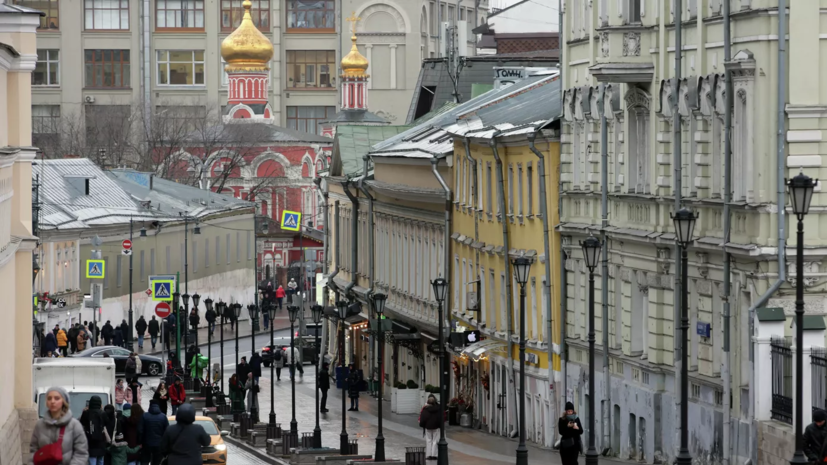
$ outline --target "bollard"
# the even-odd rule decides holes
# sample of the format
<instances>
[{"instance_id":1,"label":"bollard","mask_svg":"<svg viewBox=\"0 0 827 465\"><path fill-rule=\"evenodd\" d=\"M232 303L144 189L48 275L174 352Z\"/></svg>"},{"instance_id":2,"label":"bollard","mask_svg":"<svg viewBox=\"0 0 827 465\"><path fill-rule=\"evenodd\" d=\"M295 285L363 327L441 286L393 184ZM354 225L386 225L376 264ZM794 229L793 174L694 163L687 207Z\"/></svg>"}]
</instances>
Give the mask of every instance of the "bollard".
<instances>
[{"instance_id":1,"label":"bollard","mask_svg":"<svg viewBox=\"0 0 827 465\"><path fill-rule=\"evenodd\" d=\"M313 447L313 433L311 432L309 433L302 433L301 443L301 447L304 449L312 449Z\"/></svg>"},{"instance_id":2,"label":"bollard","mask_svg":"<svg viewBox=\"0 0 827 465\"><path fill-rule=\"evenodd\" d=\"M245 438L249 435L249 416L247 412L245 412L240 415L239 421L240 425L239 424L240 430L240 437Z\"/></svg>"},{"instance_id":3,"label":"bollard","mask_svg":"<svg viewBox=\"0 0 827 465\"><path fill-rule=\"evenodd\" d=\"M352 439L354 440L350 440L348 455L358 455L358 446L357 439Z\"/></svg>"},{"instance_id":4,"label":"bollard","mask_svg":"<svg viewBox=\"0 0 827 465\"><path fill-rule=\"evenodd\" d=\"M291 449L298 447L298 438L297 434L289 431L283 433L282 440L282 455L287 456L291 454Z\"/></svg>"},{"instance_id":5,"label":"bollard","mask_svg":"<svg viewBox=\"0 0 827 465\"><path fill-rule=\"evenodd\" d=\"M405 465L426 465L425 451L425 447L406 447L405 460Z\"/></svg>"}]
</instances>

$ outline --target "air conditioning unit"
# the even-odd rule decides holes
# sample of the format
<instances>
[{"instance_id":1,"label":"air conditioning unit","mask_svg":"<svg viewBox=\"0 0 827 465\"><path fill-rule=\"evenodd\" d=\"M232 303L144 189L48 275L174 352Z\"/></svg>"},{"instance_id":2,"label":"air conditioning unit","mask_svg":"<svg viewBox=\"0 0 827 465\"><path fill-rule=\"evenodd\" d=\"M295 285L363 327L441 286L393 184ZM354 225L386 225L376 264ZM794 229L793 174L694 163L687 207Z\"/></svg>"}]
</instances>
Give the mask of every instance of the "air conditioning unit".
<instances>
[{"instance_id":1,"label":"air conditioning unit","mask_svg":"<svg viewBox=\"0 0 827 465\"><path fill-rule=\"evenodd\" d=\"M85 102L88 104L92 104L95 103L95 97L93 96L86 96L85 98Z\"/></svg>"}]
</instances>

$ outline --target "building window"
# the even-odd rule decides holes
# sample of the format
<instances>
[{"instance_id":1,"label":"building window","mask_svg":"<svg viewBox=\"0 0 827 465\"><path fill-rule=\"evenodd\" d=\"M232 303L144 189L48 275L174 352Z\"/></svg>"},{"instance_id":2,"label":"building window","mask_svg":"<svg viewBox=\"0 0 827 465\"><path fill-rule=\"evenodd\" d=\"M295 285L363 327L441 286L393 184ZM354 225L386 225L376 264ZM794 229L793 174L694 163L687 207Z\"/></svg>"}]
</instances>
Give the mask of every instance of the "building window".
<instances>
[{"instance_id":1,"label":"building window","mask_svg":"<svg viewBox=\"0 0 827 465\"><path fill-rule=\"evenodd\" d=\"M492 179L492 167L489 161L486 166L486 212L491 216L493 208L492 207L493 203L492 199L493 195L492 192L493 188Z\"/></svg>"},{"instance_id":2,"label":"building window","mask_svg":"<svg viewBox=\"0 0 827 465\"><path fill-rule=\"evenodd\" d=\"M85 16L85 30L129 30L129 0L84 0Z\"/></svg>"},{"instance_id":3,"label":"building window","mask_svg":"<svg viewBox=\"0 0 827 465\"><path fill-rule=\"evenodd\" d=\"M306 30L311 29L320 30L323 32L334 32L335 2L332 0L287 0L287 11L288 33L292 29L297 29Z\"/></svg>"},{"instance_id":4,"label":"building window","mask_svg":"<svg viewBox=\"0 0 827 465\"><path fill-rule=\"evenodd\" d=\"M221 29L226 32L230 32L236 29L241 23L244 13L241 0L221 0ZM270 27L270 0L251 0L252 6L250 11L253 22L259 30L265 31L269 31Z\"/></svg>"},{"instance_id":5,"label":"building window","mask_svg":"<svg viewBox=\"0 0 827 465\"><path fill-rule=\"evenodd\" d=\"M156 30L160 31L174 29L204 29L204 0L157 0L156 7Z\"/></svg>"},{"instance_id":6,"label":"building window","mask_svg":"<svg viewBox=\"0 0 827 465\"><path fill-rule=\"evenodd\" d=\"M139 268L139 278L140 282L144 282L145 270L145 251L141 249L140 253Z\"/></svg>"},{"instance_id":7,"label":"building window","mask_svg":"<svg viewBox=\"0 0 827 465\"><path fill-rule=\"evenodd\" d=\"M184 86L187 85L205 85L204 64L204 51L197 50L187 51L167 51L159 50L157 53L157 63L158 85Z\"/></svg>"},{"instance_id":8,"label":"building window","mask_svg":"<svg viewBox=\"0 0 827 465\"><path fill-rule=\"evenodd\" d=\"M197 272L198 268L198 253L197 241L193 241L192 243L193 265L193 272Z\"/></svg>"},{"instance_id":9,"label":"building window","mask_svg":"<svg viewBox=\"0 0 827 465\"><path fill-rule=\"evenodd\" d=\"M231 259L230 257L231 253L230 245L231 243L231 237L229 233L226 236L225 245L226 249L226 253L225 251L227 265L230 265Z\"/></svg>"},{"instance_id":10,"label":"building window","mask_svg":"<svg viewBox=\"0 0 827 465\"><path fill-rule=\"evenodd\" d=\"M508 215L513 215L514 212L513 207L515 197L514 192L514 172L513 165L509 163L508 168L508 207L507 209Z\"/></svg>"},{"instance_id":11,"label":"building window","mask_svg":"<svg viewBox=\"0 0 827 465\"><path fill-rule=\"evenodd\" d=\"M287 51L288 86L295 88L330 88L334 87L335 81L331 75L331 70L335 69L335 51Z\"/></svg>"},{"instance_id":12,"label":"building window","mask_svg":"<svg viewBox=\"0 0 827 465\"><path fill-rule=\"evenodd\" d=\"M130 50L85 50L85 88L129 88L131 83L130 74Z\"/></svg>"},{"instance_id":13,"label":"building window","mask_svg":"<svg viewBox=\"0 0 827 465\"><path fill-rule=\"evenodd\" d=\"M241 253L240 255L241 249L241 241L240 232L236 232L236 256L237 262L241 262Z\"/></svg>"},{"instance_id":14,"label":"building window","mask_svg":"<svg viewBox=\"0 0 827 465\"><path fill-rule=\"evenodd\" d=\"M220 254L221 251L220 246L220 236L216 236L215 241L215 259L216 265L220 264L220 259L221 261Z\"/></svg>"},{"instance_id":15,"label":"building window","mask_svg":"<svg viewBox=\"0 0 827 465\"><path fill-rule=\"evenodd\" d=\"M32 105L32 134L57 134L58 132L60 119L60 105Z\"/></svg>"},{"instance_id":16,"label":"building window","mask_svg":"<svg viewBox=\"0 0 827 465\"><path fill-rule=\"evenodd\" d=\"M523 168L521 164L517 164L517 176L518 208L517 213L521 218L523 214L523 200L524 196L523 185ZM528 195L530 196L530 192Z\"/></svg>"},{"instance_id":17,"label":"building window","mask_svg":"<svg viewBox=\"0 0 827 465\"><path fill-rule=\"evenodd\" d=\"M44 14L44 16L40 17L40 23L38 30L59 30L59 0L15 0L13 3L38 10Z\"/></svg>"},{"instance_id":18,"label":"building window","mask_svg":"<svg viewBox=\"0 0 827 465\"><path fill-rule=\"evenodd\" d=\"M528 163L527 166L527 209L526 214L530 216L533 215L533 167L531 163Z\"/></svg>"},{"instance_id":19,"label":"building window","mask_svg":"<svg viewBox=\"0 0 827 465\"><path fill-rule=\"evenodd\" d=\"M109 289L109 274L107 268L111 263L108 256L107 257L103 257L104 263L104 271L108 273L104 273L103 284L103 288L105 289Z\"/></svg>"},{"instance_id":20,"label":"building window","mask_svg":"<svg viewBox=\"0 0 827 465\"><path fill-rule=\"evenodd\" d=\"M638 193L648 193L649 189L649 151L648 147L649 135L649 109L641 106L636 106L628 110L629 120L629 139L627 147L628 159L628 185L629 192Z\"/></svg>"},{"instance_id":21,"label":"building window","mask_svg":"<svg viewBox=\"0 0 827 465\"><path fill-rule=\"evenodd\" d=\"M627 24L640 24L642 16L642 0L625 0L623 5L625 10L624 18Z\"/></svg>"},{"instance_id":22,"label":"building window","mask_svg":"<svg viewBox=\"0 0 827 465\"><path fill-rule=\"evenodd\" d=\"M167 245L165 248L165 272L170 275L171 269L171 246Z\"/></svg>"},{"instance_id":23,"label":"building window","mask_svg":"<svg viewBox=\"0 0 827 465\"><path fill-rule=\"evenodd\" d=\"M316 134L321 134L321 123L332 119L335 115L335 106L287 106L287 124L288 128Z\"/></svg>"},{"instance_id":24,"label":"building window","mask_svg":"<svg viewBox=\"0 0 827 465\"><path fill-rule=\"evenodd\" d=\"M32 75L32 86L55 86L59 85L59 76L60 74L59 59L60 50L55 50L37 49L37 63Z\"/></svg>"}]
</instances>

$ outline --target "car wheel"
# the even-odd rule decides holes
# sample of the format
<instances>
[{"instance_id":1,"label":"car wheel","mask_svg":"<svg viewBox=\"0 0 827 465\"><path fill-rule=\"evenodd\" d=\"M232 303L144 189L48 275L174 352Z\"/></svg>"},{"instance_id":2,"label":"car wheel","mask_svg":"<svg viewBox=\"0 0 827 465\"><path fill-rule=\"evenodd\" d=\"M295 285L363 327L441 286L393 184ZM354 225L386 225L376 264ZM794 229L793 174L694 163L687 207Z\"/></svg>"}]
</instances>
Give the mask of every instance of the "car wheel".
<instances>
[{"instance_id":1,"label":"car wheel","mask_svg":"<svg viewBox=\"0 0 827 465\"><path fill-rule=\"evenodd\" d=\"M161 366L157 364L153 363L148 366L148 374L152 376L155 376L160 375L161 371Z\"/></svg>"}]
</instances>

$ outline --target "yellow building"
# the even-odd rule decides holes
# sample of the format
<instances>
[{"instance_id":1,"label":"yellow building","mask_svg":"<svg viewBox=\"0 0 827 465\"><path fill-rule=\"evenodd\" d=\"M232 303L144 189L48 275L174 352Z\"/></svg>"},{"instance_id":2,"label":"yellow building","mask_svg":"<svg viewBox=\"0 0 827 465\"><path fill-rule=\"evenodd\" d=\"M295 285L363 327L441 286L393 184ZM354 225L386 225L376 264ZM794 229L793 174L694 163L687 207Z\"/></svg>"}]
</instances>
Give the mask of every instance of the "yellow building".
<instances>
[{"instance_id":1,"label":"yellow building","mask_svg":"<svg viewBox=\"0 0 827 465\"><path fill-rule=\"evenodd\" d=\"M28 455L29 440L37 416L32 401L32 359L33 342L32 289L33 251L37 243L32 228L32 163L36 150L31 145L31 74L37 62L36 29L39 24L39 12L0 1L0 293L4 300L1 317L5 330L4 337L0 338L0 351L3 355L3 369L5 374L0 381L0 464L23 463Z\"/></svg>"},{"instance_id":2,"label":"yellow building","mask_svg":"<svg viewBox=\"0 0 827 465\"><path fill-rule=\"evenodd\" d=\"M462 116L445 130L455 135L453 173L455 189L452 228L452 313L457 322L455 332L478 330L483 340L455 349L455 384L460 395L475 402L475 417L492 433L508 436L518 429L520 302L520 288L509 263L519 256L533 261L525 287L526 388L525 392L527 439L547 447L553 445L558 407L564 397L557 394L560 365L559 349L560 333L560 237L553 229L558 220L559 123L555 121L560 111L560 82L556 74L530 77L502 91L500 100ZM541 182L545 182L545 197L541 196Z\"/></svg>"}]
</instances>

